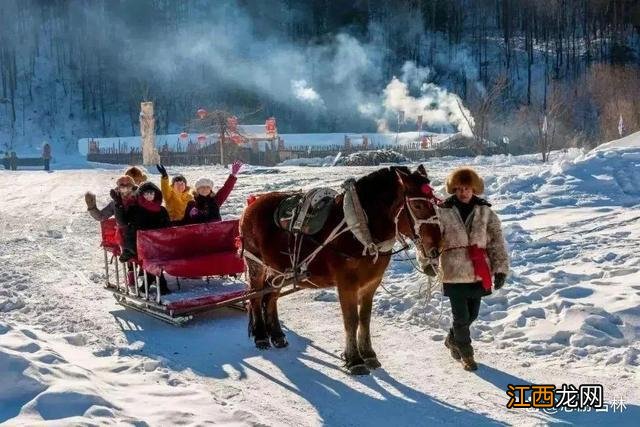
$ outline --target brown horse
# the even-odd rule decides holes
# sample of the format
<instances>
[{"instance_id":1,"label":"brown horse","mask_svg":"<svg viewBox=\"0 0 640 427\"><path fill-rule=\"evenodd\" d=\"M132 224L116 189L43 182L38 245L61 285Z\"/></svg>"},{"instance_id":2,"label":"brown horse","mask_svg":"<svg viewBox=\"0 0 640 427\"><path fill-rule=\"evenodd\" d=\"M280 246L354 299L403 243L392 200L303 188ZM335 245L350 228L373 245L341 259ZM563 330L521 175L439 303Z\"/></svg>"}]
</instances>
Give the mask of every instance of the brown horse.
<instances>
[{"instance_id":1,"label":"brown horse","mask_svg":"<svg viewBox=\"0 0 640 427\"><path fill-rule=\"evenodd\" d=\"M299 282L299 286L311 288L337 287L346 335L345 365L352 374L369 374L369 368L374 369L381 366L372 347L369 331L373 296L391 259L391 251L381 252L378 257L363 254L363 246L350 231L340 235L322 248L308 265L308 276ZM374 242L389 242L402 235L413 240L423 259L440 244L440 232L426 170L421 164L413 173L406 167L391 167L378 170L357 180L355 184L356 192L368 220L368 226ZM256 292L273 286L275 272L283 272L292 267L289 253L291 234L277 226L273 218L279 203L293 193L272 192L261 195L245 209L240 222L240 230L244 250L260 260L246 258L251 289ZM258 349L267 349L272 343L276 348L289 345L279 323L277 307L279 289L251 300L249 330ZM301 248L302 258L316 250L343 220L344 194L339 194L324 228L313 236L304 236Z\"/></svg>"}]
</instances>

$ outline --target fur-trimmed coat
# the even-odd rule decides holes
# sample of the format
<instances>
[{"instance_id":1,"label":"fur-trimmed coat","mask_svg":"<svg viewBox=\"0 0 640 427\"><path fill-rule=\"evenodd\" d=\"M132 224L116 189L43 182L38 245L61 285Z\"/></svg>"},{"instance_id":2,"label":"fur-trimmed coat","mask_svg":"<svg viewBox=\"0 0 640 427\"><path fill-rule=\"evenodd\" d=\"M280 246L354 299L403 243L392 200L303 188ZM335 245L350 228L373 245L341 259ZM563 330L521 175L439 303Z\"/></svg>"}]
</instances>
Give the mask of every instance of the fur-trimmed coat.
<instances>
[{"instance_id":1,"label":"fur-trimmed coat","mask_svg":"<svg viewBox=\"0 0 640 427\"><path fill-rule=\"evenodd\" d=\"M481 281L480 277L475 274L472 262L468 253L468 247L474 245L486 249L488 261L492 276L496 273L508 274L509 266L508 254L502 233L500 220L488 203L476 203L468 217L465 225L458 209L449 199L437 209L442 235L442 245L440 259L440 268L442 272L442 283L472 283Z\"/></svg>"}]
</instances>

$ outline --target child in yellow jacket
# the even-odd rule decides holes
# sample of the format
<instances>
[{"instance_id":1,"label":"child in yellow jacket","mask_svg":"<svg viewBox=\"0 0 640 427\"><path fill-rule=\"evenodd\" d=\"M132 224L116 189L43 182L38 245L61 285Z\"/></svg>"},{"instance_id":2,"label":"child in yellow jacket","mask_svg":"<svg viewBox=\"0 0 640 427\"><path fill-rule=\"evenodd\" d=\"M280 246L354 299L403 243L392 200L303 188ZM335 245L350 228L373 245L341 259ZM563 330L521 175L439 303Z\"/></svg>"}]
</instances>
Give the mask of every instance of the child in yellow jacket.
<instances>
[{"instance_id":1,"label":"child in yellow jacket","mask_svg":"<svg viewBox=\"0 0 640 427\"><path fill-rule=\"evenodd\" d=\"M193 196L187 184L186 178L181 175L174 176L169 185L169 178L165 167L159 164L156 166L161 175L161 190L165 205L172 223L178 223L182 222L187 204L193 200Z\"/></svg>"}]
</instances>

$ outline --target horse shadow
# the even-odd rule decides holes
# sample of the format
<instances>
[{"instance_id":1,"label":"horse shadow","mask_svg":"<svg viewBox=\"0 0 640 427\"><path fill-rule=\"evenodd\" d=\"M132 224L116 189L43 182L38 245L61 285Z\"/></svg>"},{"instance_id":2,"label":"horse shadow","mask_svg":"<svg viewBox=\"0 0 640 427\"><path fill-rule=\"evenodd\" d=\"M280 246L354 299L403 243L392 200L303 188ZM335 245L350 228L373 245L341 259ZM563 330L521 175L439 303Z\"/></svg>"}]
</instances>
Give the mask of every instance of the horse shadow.
<instances>
[{"instance_id":1,"label":"horse shadow","mask_svg":"<svg viewBox=\"0 0 640 427\"><path fill-rule=\"evenodd\" d=\"M563 410L553 411L553 413L544 412L541 410L536 410L535 414L543 417L545 423L557 424L593 425L638 426L637 421L640 416L640 406L631 404L625 404L626 408L622 411L618 408L615 412L610 405L608 411L598 412L594 410L588 411L574 411L568 412ZM524 411L527 409L506 409L506 403L508 398L506 392L508 385L532 385L531 381L526 380L483 364L479 364L479 368L476 372L477 376L498 388L505 391L505 411ZM603 390L605 402L610 402L612 398L620 399L627 396L615 396L607 394L607 389ZM578 378L573 385L577 387L581 384Z\"/></svg>"},{"instance_id":2,"label":"horse shadow","mask_svg":"<svg viewBox=\"0 0 640 427\"><path fill-rule=\"evenodd\" d=\"M139 354L162 360L167 367L176 371L190 370L201 376L234 381L233 386L242 387L242 381L255 381L255 376L261 377L260 383L268 382L280 389L276 394L270 388L264 391L264 399L282 399L274 403L280 406L290 404L301 407L296 395L314 408L320 421L327 425L420 425L437 424L500 425L504 424L486 416L435 398L398 381L383 369L376 369L370 376L353 377L346 373L338 356L317 346L309 339L287 329L288 349L256 350L252 339L248 339L246 315L236 312L234 316L223 310L183 328L163 324L142 314L125 310L112 312L130 343L136 343Z\"/></svg>"}]
</instances>

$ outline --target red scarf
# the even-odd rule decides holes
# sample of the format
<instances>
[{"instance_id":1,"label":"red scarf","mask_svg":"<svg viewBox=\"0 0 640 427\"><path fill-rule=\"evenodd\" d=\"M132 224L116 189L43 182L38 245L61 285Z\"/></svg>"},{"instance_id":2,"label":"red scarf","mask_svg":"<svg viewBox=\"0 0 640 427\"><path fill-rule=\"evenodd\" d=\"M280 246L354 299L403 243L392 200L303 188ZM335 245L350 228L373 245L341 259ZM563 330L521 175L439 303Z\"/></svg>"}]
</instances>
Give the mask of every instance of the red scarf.
<instances>
[{"instance_id":1,"label":"red scarf","mask_svg":"<svg viewBox=\"0 0 640 427\"><path fill-rule=\"evenodd\" d=\"M155 200L151 201L146 200L141 194L138 198L138 204L146 210L153 212L160 212L161 208L161 204L155 202Z\"/></svg>"},{"instance_id":2,"label":"red scarf","mask_svg":"<svg viewBox=\"0 0 640 427\"><path fill-rule=\"evenodd\" d=\"M473 264L475 274L481 277L482 281L483 289L487 291L491 290L492 283L490 270L486 260L486 249L478 247L477 245L468 246L468 253L471 260Z\"/></svg>"}]
</instances>

